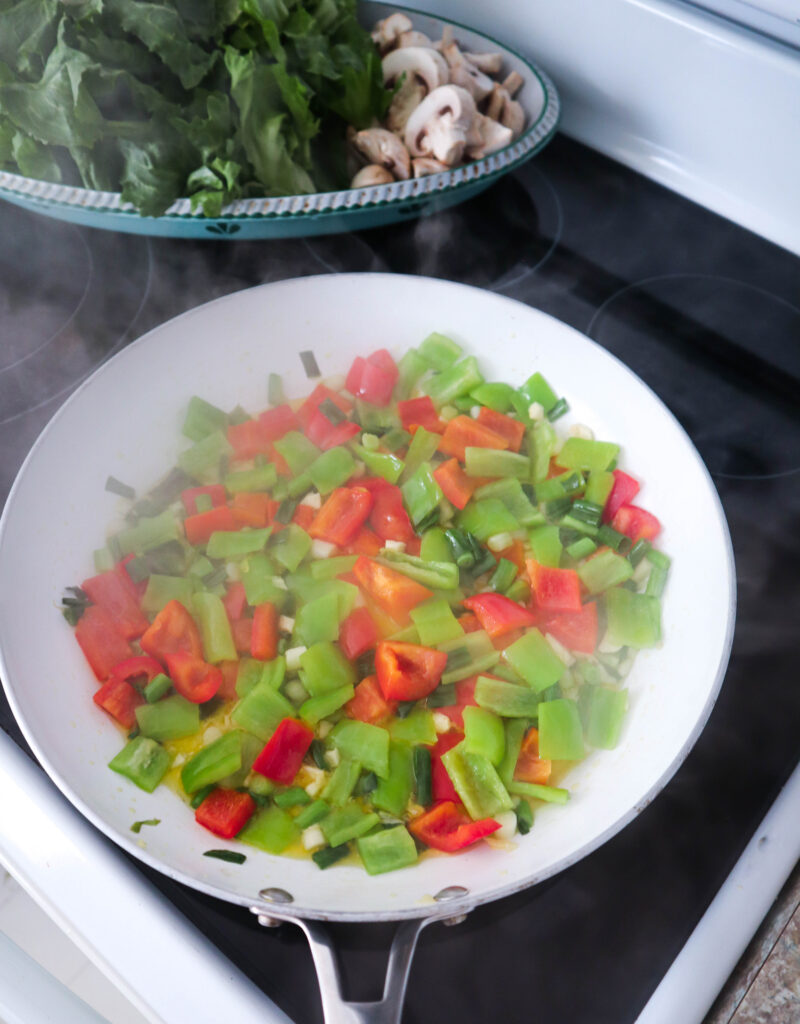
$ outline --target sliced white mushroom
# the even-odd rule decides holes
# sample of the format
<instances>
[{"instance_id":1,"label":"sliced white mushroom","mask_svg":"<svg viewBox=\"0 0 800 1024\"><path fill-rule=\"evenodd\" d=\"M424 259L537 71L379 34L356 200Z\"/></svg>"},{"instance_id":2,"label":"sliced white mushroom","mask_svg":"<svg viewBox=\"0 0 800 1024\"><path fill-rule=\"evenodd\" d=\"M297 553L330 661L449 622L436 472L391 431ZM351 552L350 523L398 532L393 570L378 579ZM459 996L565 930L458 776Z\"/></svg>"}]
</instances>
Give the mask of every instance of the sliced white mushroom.
<instances>
[{"instance_id":1,"label":"sliced white mushroom","mask_svg":"<svg viewBox=\"0 0 800 1024\"><path fill-rule=\"evenodd\" d=\"M517 71L512 71L502 83L502 87L506 90L510 97L512 97L517 93L524 83L523 77Z\"/></svg>"},{"instance_id":2,"label":"sliced white mushroom","mask_svg":"<svg viewBox=\"0 0 800 1024\"><path fill-rule=\"evenodd\" d=\"M371 128L360 131L355 135L354 144L357 150L372 164L378 164L392 173L395 178L406 179L410 177L410 159L408 150L401 140L389 130L382 128Z\"/></svg>"},{"instance_id":3,"label":"sliced white mushroom","mask_svg":"<svg viewBox=\"0 0 800 1024\"><path fill-rule=\"evenodd\" d=\"M395 45L400 34L413 30L413 24L410 18L404 14L397 12L376 23L371 34L373 40L382 52L386 52Z\"/></svg>"},{"instance_id":4,"label":"sliced white mushroom","mask_svg":"<svg viewBox=\"0 0 800 1024\"><path fill-rule=\"evenodd\" d=\"M478 114L477 119L477 133L481 140L475 144L471 143L467 146L466 153L467 157L471 159L480 159L508 145L512 140L513 134L511 129L484 115Z\"/></svg>"},{"instance_id":5,"label":"sliced white mushroom","mask_svg":"<svg viewBox=\"0 0 800 1024\"><path fill-rule=\"evenodd\" d=\"M432 47L432 40L426 34L415 30L402 32L397 38L397 48L418 47Z\"/></svg>"},{"instance_id":6,"label":"sliced white mushroom","mask_svg":"<svg viewBox=\"0 0 800 1024\"><path fill-rule=\"evenodd\" d=\"M500 53L480 53L466 52L464 55L473 65L486 74L491 75L499 74L502 68L503 58Z\"/></svg>"},{"instance_id":7,"label":"sliced white mushroom","mask_svg":"<svg viewBox=\"0 0 800 1024\"><path fill-rule=\"evenodd\" d=\"M525 112L521 104L511 99L508 93L502 86L495 84L486 108L486 115L511 129L513 137L516 138L524 129L526 118Z\"/></svg>"},{"instance_id":8,"label":"sliced white mushroom","mask_svg":"<svg viewBox=\"0 0 800 1024\"><path fill-rule=\"evenodd\" d=\"M461 87L449 84L440 87L429 94L410 116L404 134L406 146L413 157L431 156L450 167L461 160L467 141L467 136L476 117L477 109L470 93Z\"/></svg>"},{"instance_id":9,"label":"sliced white mushroom","mask_svg":"<svg viewBox=\"0 0 800 1024\"><path fill-rule=\"evenodd\" d=\"M409 46L394 50L382 59L383 80L385 84L394 83L404 72L407 79L416 78L424 84L427 93L450 81L448 63L442 55L430 47Z\"/></svg>"},{"instance_id":10,"label":"sliced white mushroom","mask_svg":"<svg viewBox=\"0 0 800 1024\"><path fill-rule=\"evenodd\" d=\"M447 165L431 157L417 157L412 160L412 169L413 177L417 178L449 170Z\"/></svg>"},{"instance_id":11,"label":"sliced white mushroom","mask_svg":"<svg viewBox=\"0 0 800 1024\"><path fill-rule=\"evenodd\" d=\"M470 92L476 102L480 102L492 92L495 83L486 75L468 61L455 42L451 42L442 52L449 66L450 72L450 81Z\"/></svg>"},{"instance_id":12,"label":"sliced white mushroom","mask_svg":"<svg viewBox=\"0 0 800 1024\"><path fill-rule=\"evenodd\" d=\"M486 116L494 120L499 121L507 94L500 84L495 84L485 111Z\"/></svg>"},{"instance_id":13,"label":"sliced white mushroom","mask_svg":"<svg viewBox=\"0 0 800 1024\"><path fill-rule=\"evenodd\" d=\"M355 188L366 187L377 185L388 184L395 180L391 172L381 165L375 164L368 164L356 173L351 182L351 187Z\"/></svg>"}]
</instances>

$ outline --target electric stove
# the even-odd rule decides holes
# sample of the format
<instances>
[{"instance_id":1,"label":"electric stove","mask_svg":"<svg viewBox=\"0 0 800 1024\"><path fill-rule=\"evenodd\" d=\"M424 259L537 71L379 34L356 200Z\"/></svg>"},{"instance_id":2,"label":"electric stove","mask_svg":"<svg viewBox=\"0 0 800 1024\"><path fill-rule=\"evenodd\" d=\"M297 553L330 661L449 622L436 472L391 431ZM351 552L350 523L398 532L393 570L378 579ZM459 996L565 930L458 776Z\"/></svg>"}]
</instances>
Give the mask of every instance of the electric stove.
<instances>
[{"instance_id":1,"label":"electric stove","mask_svg":"<svg viewBox=\"0 0 800 1024\"><path fill-rule=\"evenodd\" d=\"M541 309L584 332L631 367L667 404L691 437L713 476L729 522L737 564L738 615L730 667L710 720L683 766L651 805L605 846L543 885L475 910L457 927L424 930L410 976L405 1022L521 1020L531 1015L561 1024L633 1024L714 897L800 758L797 622L800 612L800 259L581 145L560 137L535 160L467 204L415 222L359 234L277 242L178 242L82 229L0 204L0 502L36 437L63 401L98 365L153 326L209 299L252 285L295 276L357 271L392 271L445 278L487 288ZM300 931L289 926L265 930L245 911L196 893L131 861L134 868L297 1024L316 1024L323 1018L311 958ZM336 926L350 998L367 999L379 996L390 932L385 926ZM10 710L0 694L0 727L25 750Z\"/></svg>"}]
</instances>

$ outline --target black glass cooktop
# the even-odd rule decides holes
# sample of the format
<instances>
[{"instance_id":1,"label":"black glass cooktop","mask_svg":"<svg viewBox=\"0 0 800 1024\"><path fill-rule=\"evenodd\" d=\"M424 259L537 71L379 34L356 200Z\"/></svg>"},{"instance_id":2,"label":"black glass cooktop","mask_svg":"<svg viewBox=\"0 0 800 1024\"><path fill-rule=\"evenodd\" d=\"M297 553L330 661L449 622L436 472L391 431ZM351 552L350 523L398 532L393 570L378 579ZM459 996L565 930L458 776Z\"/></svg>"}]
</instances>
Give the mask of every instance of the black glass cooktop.
<instances>
[{"instance_id":1,"label":"black glass cooktop","mask_svg":"<svg viewBox=\"0 0 800 1024\"><path fill-rule=\"evenodd\" d=\"M32 442L63 400L97 365L152 326L219 295L279 278L346 271L390 271L448 278L490 289L542 309L584 332L627 363L668 405L691 436L712 473L730 523L737 564L739 607L732 659L719 700L697 745L663 794L615 839L545 885L477 910L459 927L432 926L423 933L412 972L404 1020L418 1024L538 1019L560 1024L631 1024L687 938L800 757L797 639L800 616L800 259L561 136L533 162L467 204L418 222L347 236L277 242L183 242L145 239L76 228L0 204L0 496L3 501ZM155 884L299 1024L320 1022L321 1013L310 955L297 928L263 930L249 914L147 872ZM353 998L378 996L388 937L384 928L352 926L338 928ZM1 695L0 726L25 746Z\"/></svg>"}]
</instances>

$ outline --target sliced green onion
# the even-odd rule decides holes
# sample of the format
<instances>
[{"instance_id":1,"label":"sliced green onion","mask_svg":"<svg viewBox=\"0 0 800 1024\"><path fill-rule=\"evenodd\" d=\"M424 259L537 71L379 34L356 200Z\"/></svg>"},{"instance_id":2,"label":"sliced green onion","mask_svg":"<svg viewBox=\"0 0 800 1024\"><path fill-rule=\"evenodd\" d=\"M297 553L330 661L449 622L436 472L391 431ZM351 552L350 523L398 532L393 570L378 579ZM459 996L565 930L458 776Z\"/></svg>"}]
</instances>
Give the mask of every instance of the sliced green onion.
<instances>
[{"instance_id":1,"label":"sliced green onion","mask_svg":"<svg viewBox=\"0 0 800 1024\"><path fill-rule=\"evenodd\" d=\"M282 379L280 375L275 373L270 373L268 379L268 403L272 406L276 406L284 404L286 400L284 392Z\"/></svg>"},{"instance_id":2,"label":"sliced green onion","mask_svg":"<svg viewBox=\"0 0 800 1024\"><path fill-rule=\"evenodd\" d=\"M320 370L317 361L313 352L309 350L298 353L307 377L312 378L320 377Z\"/></svg>"},{"instance_id":3,"label":"sliced green onion","mask_svg":"<svg viewBox=\"0 0 800 1024\"><path fill-rule=\"evenodd\" d=\"M347 415L328 397L319 404L318 409L333 426L337 426L347 419Z\"/></svg>"},{"instance_id":4,"label":"sliced green onion","mask_svg":"<svg viewBox=\"0 0 800 1024\"><path fill-rule=\"evenodd\" d=\"M516 578L518 570L516 565L507 559L501 558L495 570L489 580L488 587L489 589L498 593L504 594Z\"/></svg>"},{"instance_id":5,"label":"sliced green onion","mask_svg":"<svg viewBox=\"0 0 800 1024\"><path fill-rule=\"evenodd\" d=\"M521 835L525 835L531 830L533 823L533 812L528 802L525 799L521 799L515 810L517 821L517 830Z\"/></svg>"},{"instance_id":6,"label":"sliced green onion","mask_svg":"<svg viewBox=\"0 0 800 1024\"><path fill-rule=\"evenodd\" d=\"M312 854L312 858L320 869L324 869L334 864L348 855L350 851L349 843L344 843L335 847L326 847Z\"/></svg>"},{"instance_id":7,"label":"sliced green onion","mask_svg":"<svg viewBox=\"0 0 800 1024\"><path fill-rule=\"evenodd\" d=\"M597 537L598 541L603 545L609 547L618 552L630 545L630 538L623 534L604 524L600 526Z\"/></svg>"},{"instance_id":8,"label":"sliced green onion","mask_svg":"<svg viewBox=\"0 0 800 1024\"><path fill-rule=\"evenodd\" d=\"M643 539L639 539L633 546L627 556L632 565L636 567L639 563L648 553L651 549L649 542Z\"/></svg>"},{"instance_id":9,"label":"sliced green onion","mask_svg":"<svg viewBox=\"0 0 800 1024\"><path fill-rule=\"evenodd\" d=\"M242 864L247 860L246 855L238 852L222 849L213 849L204 852L204 856L221 860L229 863Z\"/></svg>"},{"instance_id":10,"label":"sliced green onion","mask_svg":"<svg viewBox=\"0 0 800 1024\"><path fill-rule=\"evenodd\" d=\"M130 828L131 831L138 834L144 826L156 826L160 824L161 819L154 818L152 819L140 820L133 823Z\"/></svg>"},{"instance_id":11,"label":"sliced green onion","mask_svg":"<svg viewBox=\"0 0 800 1024\"><path fill-rule=\"evenodd\" d=\"M424 807L428 806L432 801L432 772L431 755L429 749L423 746L415 746L413 750L413 771L417 803Z\"/></svg>"},{"instance_id":12,"label":"sliced green onion","mask_svg":"<svg viewBox=\"0 0 800 1024\"><path fill-rule=\"evenodd\" d=\"M562 397L558 399L556 403L548 410L546 414L549 421L553 422L565 414L569 411L569 405L566 399Z\"/></svg>"},{"instance_id":13,"label":"sliced green onion","mask_svg":"<svg viewBox=\"0 0 800 1024\"><path fill-rule=\"evenodd\" d=\"M110 474L106 481L105 486L106 491L131 500L135 499L136 493L134 488L120 481Z\"/></svg>"},{"instance_id":14,"label":"sliced green onion","mask_svg":"<svg viewBox=\"0 0 800 1024\"><path fill-rule=\"evenodd\" d=\"M190 799L190 806L195 810L205 800L216 787L215 784L209 784L196 792Z\"/></svg>"},{"instance_id":15,"label":"sliced green onion","mask_svg":"<svg viewBox=\"0 0 800 1024\"><path fill-rule=\"evenodd\" d=\"M573 518L577 519L592 526L599 527L603 510L601 506L588 501L579 499L573 502L570 514Z\"/></svg>"},{"instance_id":16,"label":"sliced green onion","mask_svg":"<svg viewBox=\"0 0 800 1024\"><path fill-rule=\"evenodd\" d=\"M583 537L566 547L567 554L572 558L577 561L593 553L597 548L596 544L588 537Z\"/></svg>"},{"instance_id":17,"label":"sliced green onion","mask_svg":"<svg viewBox=\"0 0 800 1024\"><path fill-rule=\"evenodd\" d=\"M647 559L655 566L667 570L671 564L671 559L662 552L651 547L646 554Z\"/></svg>"}]
</instances>

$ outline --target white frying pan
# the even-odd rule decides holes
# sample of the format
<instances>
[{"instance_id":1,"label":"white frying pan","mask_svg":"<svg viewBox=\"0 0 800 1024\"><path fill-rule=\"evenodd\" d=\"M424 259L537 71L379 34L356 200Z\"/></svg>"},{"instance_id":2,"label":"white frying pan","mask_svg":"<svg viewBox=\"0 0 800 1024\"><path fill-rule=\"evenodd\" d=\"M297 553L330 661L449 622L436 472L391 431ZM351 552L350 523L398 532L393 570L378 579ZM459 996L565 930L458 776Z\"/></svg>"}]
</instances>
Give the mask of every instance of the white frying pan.
<instances>
[{"instance_id":1,"label":"white frying pan","mask_svg":"<svg viewBox=\"0 0 800 1024\"><path fill-rule=\"evenodd\" d=\"M148 865L198 890L255 910L264 922L293 919L309 935L321 982L326 1021L398 1021L406 978L418 933L429 921L458 918L475 906L533 885L579 860L617 832L653 799L688 754L710 712L723 677L731 644L735 605L733 559L727 527L715 489L693 445L664 405L632 372L585 336L537 310L484 291L434 279L377 274L350 274L281 281L215 300L158 327L105 364L62 406L34 446L12 490L0 526L0 667L9 701L34 752L63 793L105 834ZM313 862L271 856L249 849L243 866L203 857L209 844L186 805L168 788L147 795L104 767L120 746L120 734L90 701L95 682L57 606L64 588L92 574L91 552L100 545L118 510L118 499L103 490L109 473L143 493L175 462L186 401L195 393L224 408L265 408L268 372L282 373L288 396L300 397L311 389L298 353L313 350L323 376L346 372L354 356L385 346L398 356L434 330L448 334L477 356L487 379L520 383L538 368L570 402L571 412L559 427L578 421L590 425L598 437L622 443L622 464L645 482L640 501L664 523L663 546L674 559L663 607L663 648L641 654L629 679L630 709L621 743L614 751L593 753L569 775L569 805L542 807L531 832L510 852L482 846L456 856L438 856L396 873L371 878L358 866L336 866L321 872ZM333 954L320 921L400 920L383 1002L357 1006L340 1001ZM159 817L162 824L134 836L132 822Z\"/></svg>"}]
</instances>

